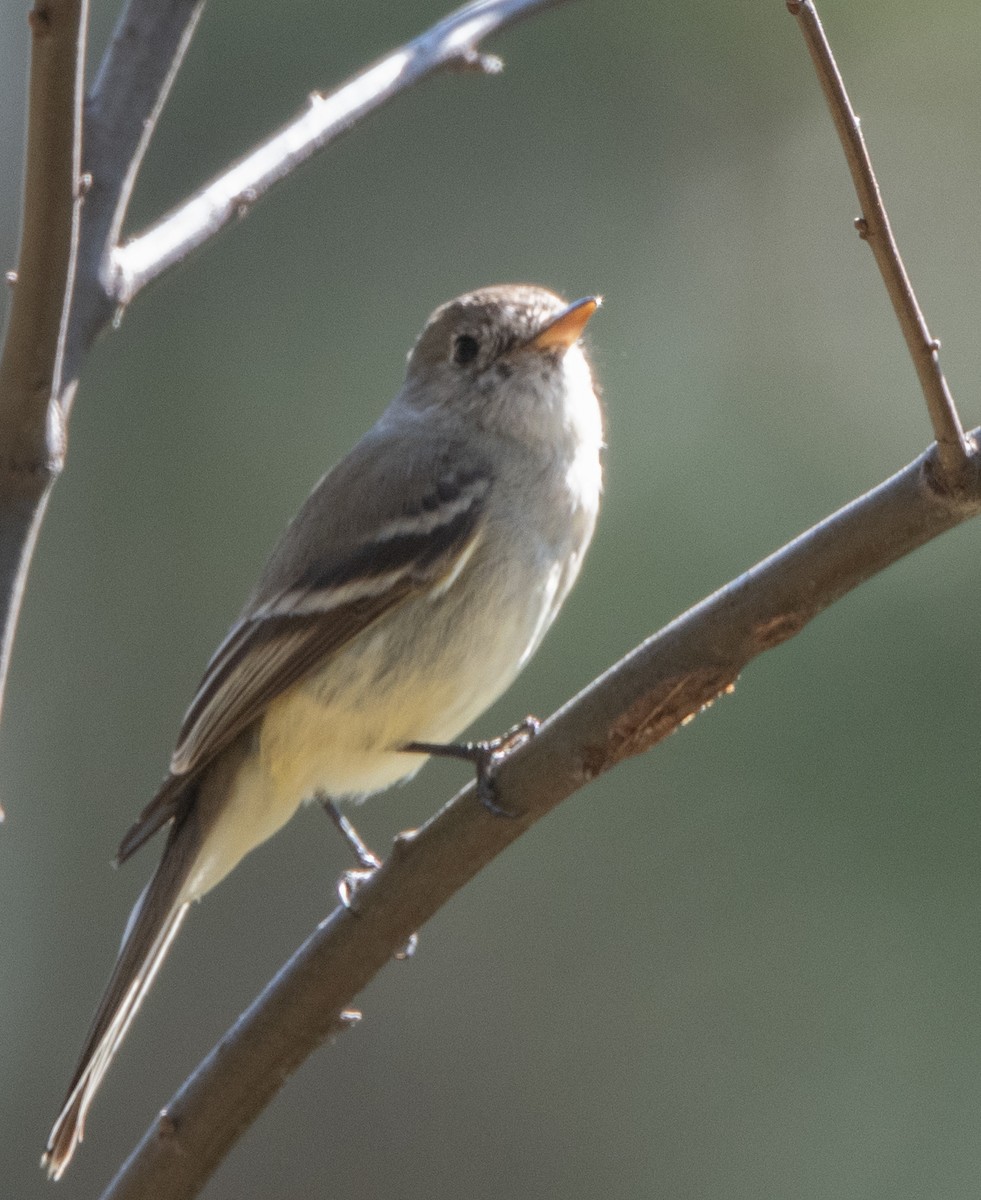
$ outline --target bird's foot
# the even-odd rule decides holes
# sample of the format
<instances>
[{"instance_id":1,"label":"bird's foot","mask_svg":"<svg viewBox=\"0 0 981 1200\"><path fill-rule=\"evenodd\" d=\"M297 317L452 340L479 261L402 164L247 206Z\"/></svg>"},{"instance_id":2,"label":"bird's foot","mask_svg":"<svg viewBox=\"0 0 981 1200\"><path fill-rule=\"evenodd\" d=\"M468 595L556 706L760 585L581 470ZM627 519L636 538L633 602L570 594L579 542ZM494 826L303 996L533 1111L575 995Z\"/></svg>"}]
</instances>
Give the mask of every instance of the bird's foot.
<instances>
[{"instance_id":1,"label":"bird's foot","mask_svg":"<svg viewBox=\"0 0 981 1200\"><path fill-rule=\"evenodd\" d=\"M343 873L337 885L337 892L342 905L350 911L356 911L354 902L357 893L373 876L383 863L370 849L347 818L332 799L326 797L321 800L322 806L353 852L361 867L347 870Z\"/></svg>"},{"instance_id":2,"label":"bird's foot","mask_svg":"<svg viewBox=\"0 0 981 1200\"><path fill-rule=\"evenodd\" d=\"M498 803L495 775L500 763L512 752L531 738L538 730L540 723L536 717L529 715L501 736L484 741L454 744L422 742L411 742L403 747L403 751L457 759L469 762L476 768L477 797L485 809L495 816L513 818L518 816Z\"/></svg>"}]
</instances>

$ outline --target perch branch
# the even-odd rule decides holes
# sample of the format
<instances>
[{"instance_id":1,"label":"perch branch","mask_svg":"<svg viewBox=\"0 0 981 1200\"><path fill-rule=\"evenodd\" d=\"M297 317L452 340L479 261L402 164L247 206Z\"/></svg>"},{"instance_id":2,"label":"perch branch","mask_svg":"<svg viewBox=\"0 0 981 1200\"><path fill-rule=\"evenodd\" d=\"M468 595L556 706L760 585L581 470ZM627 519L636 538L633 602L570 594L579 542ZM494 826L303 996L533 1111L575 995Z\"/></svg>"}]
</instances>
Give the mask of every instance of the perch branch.
<instances>
[{"instance_id":1,"label":"perch branch","mask_svg":"<svg viewBox=\"0 0 981 1200\"><path fill-rule=\"evenodd\" d=\"M981 511L981 460L974 450L965 487L955 493L933 486L935 446L903 471L834 514L674 621L606 672L542 726L538 734L505 761L497 778L501 803L518 817L507 820L488 815L468 786L418 831L400 836L384 865L356 895L356 913L339 907L302 946L178 1091L104 1194L102 1200L191 1200L232 1146L302 1061L350 1020L350 1004L372 978L456 892L513 841L567 797L623 759L647 750L728 690L748 661L795 635L830 604L910 551Z\"/></svg>"},{"instance_id":2,"label":"perch branch","mask_svg":"<svg viewBox=\"0 0 981 1200\"><path fill-rule=\"evenodd\" d=\"M273 186L365 116L421 80L442 69L455 66L493 73L501 69L498 59L478 53L480 40L540 10L556 6L564 0L475 0L355 76L331 94L312 93L303 112L161 220L114 251L111 290L117 304L126 305L143 288L249 210Z\"/></svg>"},{"instance_id":3,"label":"perch branch","mask_svg":"<svg viewBox=\"0 0 981 1200\"><path fill-rule=\"evenodd\" d=\"M869 243L897 317L923 391L939 452L939 469L948 486L956 488L971 470L970 449L939 361L940 344L931 334L899 252L861 130L859 119L852 106L841 75L812 0L787 0L788 11L797 18L832 116L857 193L862 213L855 223L860 236Z\"/></svg>"}]
</instances>

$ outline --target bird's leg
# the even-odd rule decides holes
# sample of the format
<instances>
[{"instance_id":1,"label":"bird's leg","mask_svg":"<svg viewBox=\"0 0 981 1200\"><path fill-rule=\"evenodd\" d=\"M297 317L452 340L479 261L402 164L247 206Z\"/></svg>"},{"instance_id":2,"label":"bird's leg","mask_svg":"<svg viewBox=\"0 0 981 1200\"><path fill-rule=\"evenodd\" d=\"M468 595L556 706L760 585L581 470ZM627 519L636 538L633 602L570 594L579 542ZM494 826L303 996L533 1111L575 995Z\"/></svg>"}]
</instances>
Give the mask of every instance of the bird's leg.
<instances>
[{"instance_id":1,"label":"bird's leg","mask_svg":"<svg viewBox=\"0 0 981 1200\"><path fill-rule=\"evenodd\" d=\"M321 796L322 807L346 841L360 864L360 868L345 870L337 886L338 895L345 908L354 911L353 901L358 889L363 886L382 865L381 861L368 847L352 824L330 797Z\"/></svg>"},{"instance_id":2,"label":"bird's leg","mask_svg":"<svg viewBox=\"0 0 981 1200\"><path fill-rule=\"evenodd\" d=\"M369 848L348 819L339 809L336 803L329 797L323 796L321 800L322 806L336 827L345 839L361 865L366 870L374 870L382 866L381 861Z\"/></svg>"},{"instance_id":3,"label":"bird's leg","mask_svg":"<svg viewBox=\"0 0 981 1200\"><path fill-rule=\"evenodd\" d=\"M352 824L330 797L321 796L322 807L349 845L361 865L360 869L349 869L344 872L337 886L338 895L343 906L353 913L358 913L354 903L358 889L364 885L382 865L381 861L367 845ZM418 934L413 932L403 947L395 953L395 959L402 960L412 957L418 945Z\"/></svg>"},{"instance_id":4,"label":"bird's leg","mask_svg":"<svg viewBox=\"0 0 981 1200\"><path fill-rule=\"evenodd\" d=\"M403 752L427 754L433 756L463 760L472 763L476 769L478 798L486 810L495 816L513 817L517 815L498 804L495 777L496 769L507 756L536 733L540 724L537 718L529 715L501 736L484 741L456 744L431 743L414 741L402 747Z\"/></svg>"}]
</instances>

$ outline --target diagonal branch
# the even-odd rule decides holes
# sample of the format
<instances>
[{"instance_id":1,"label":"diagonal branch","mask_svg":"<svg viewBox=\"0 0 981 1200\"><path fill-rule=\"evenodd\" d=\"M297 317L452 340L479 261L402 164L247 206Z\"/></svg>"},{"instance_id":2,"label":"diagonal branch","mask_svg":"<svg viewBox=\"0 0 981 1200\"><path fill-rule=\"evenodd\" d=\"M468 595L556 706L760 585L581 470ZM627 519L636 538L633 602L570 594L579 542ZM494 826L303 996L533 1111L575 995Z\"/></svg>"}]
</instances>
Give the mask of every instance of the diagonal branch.
<instances>
[{"instance_id":1,"label":"diagonal branch","mask_svg":"<svg viewBox=\"0 0 981 1200\"><path fill-rule=\"evenodd\" d=\"M786 0L788 11L797 18L835 124L863 213L855 222L859 235L868 242L880 271L910 353L923 392L939 451L938 466L949 487L959 486L962 476L970 472L970 451L961 422L939 362L940 343L931 334L918 303L896 243L860 127L860 121L851 104L846 88L812 0Z\"/></svg>"},{"instance_id":2,"label":"diagonal branch","mask_svg":"<svg viewBox=\"0 0 981 1200\"><path fill-rule=\"evenodd\" d=\"M556 6L565 0L475 0L358 74L331 94L312 93L304 110L247 155L150 228L115 250L110 288L117 304L127 305L139 291L246 213L269 189L367 115L428 76L452 65L494 74L502 68L499 59L477 53L480 40L539 10Z\"/></svg>"},{"instance_id":3,"label":"diagonal branch","mask_svg":"<svg viewBox=\"0 0 981 1200\"><path fill-rule=\"evenodd\" d=\"M300 948L176 1094L104 1194L101 1200L188 1200L196 1194L237 1139L268 1104L287 1078L313 1051L354 1019L348 1008L358 994L419 928L501 851L567 797L624 758L648 750L733 686L739 673L754 657L794 636L830 604L910 551L981 511L981 454L972 450L965 486L955 494L933 486L935 447L895 476L834 514L689 611L621 660L543 725L538 735L507 759L497 776L501 801L516 819L493 818L475 800L473 786L462 791L419 831L399 837L386 863L356 895L356 912L338 908Z\"/></svg>"}]
</instances>

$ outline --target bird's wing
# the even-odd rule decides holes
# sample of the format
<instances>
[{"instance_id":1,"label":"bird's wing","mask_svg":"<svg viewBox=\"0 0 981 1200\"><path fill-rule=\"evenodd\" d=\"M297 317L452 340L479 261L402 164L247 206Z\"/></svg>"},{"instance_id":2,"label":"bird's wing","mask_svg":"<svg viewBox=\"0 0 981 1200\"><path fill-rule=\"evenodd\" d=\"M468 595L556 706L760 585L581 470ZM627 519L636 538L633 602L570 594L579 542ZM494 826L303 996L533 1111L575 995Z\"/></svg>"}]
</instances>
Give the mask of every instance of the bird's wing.
<instances>
[{"instance_id":1,"label":"bird's wing","mask_svg":"<svg viewBox=\"0 0 981 1200\"><path fill-rule=\"evenodd\" d=\"M116 858L121 863L173 817L193 792L196 777L221 751L261 715L271 701L412 595L448 589L466 564L481 537L490 477L483 470L448 466L432 486L407 505L403 496L399 510L383 521L373 522L370 536L306 569L300 580L272 592L260 586L259 599L230 632L210 662L181 727L168 778L124 838Z\"/></svg>"}]
</instances>

